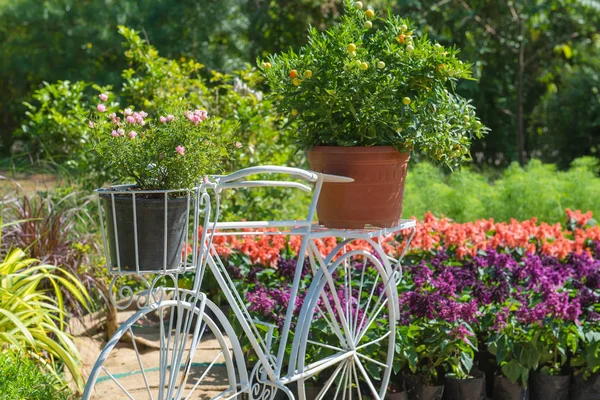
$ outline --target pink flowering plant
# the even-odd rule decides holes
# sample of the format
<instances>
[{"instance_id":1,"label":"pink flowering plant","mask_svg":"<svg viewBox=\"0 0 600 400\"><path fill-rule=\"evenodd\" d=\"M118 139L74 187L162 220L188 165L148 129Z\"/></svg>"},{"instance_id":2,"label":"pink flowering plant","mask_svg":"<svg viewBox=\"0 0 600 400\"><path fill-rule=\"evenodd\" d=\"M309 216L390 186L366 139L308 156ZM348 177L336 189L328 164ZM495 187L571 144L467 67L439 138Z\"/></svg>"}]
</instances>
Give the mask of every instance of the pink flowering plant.
<instances>
[{"instance_id":1,"label":"pink flowering plant","mask_svg":"<svg viewBox=\"0 0 600 400\"><path fill-rule=\"evenodd\" d=\"M87 128L92 130L97 138L96 149L106 164L122 181L133 181L139 190L163 190L189 188L198 185L206 174L215 172L226 158L235 145L232 139L232 127L211 116L204 109L187 110L180 108L175 108L152 117L143 111L135 111L130 108L119 110L109 104L109 94L101 93L96 107L97 115L89 120Z\"/></svg>"}]
</instances>

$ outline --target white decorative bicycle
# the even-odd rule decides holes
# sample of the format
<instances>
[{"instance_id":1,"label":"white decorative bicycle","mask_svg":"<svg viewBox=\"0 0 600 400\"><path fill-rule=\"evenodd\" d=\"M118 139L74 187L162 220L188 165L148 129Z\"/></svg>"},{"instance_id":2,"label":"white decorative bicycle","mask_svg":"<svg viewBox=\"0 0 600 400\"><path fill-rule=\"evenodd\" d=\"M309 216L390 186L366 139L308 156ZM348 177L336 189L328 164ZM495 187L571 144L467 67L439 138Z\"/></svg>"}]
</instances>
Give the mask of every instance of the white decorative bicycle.
<instances>
[{"instance_id":1,"label":"white decorative bicycle","mask_svg":"<svg viewBox=\"0 0 600 400\"><path fill-rule=\"evenodd\" d=\"M83 400L112 397L130 399L262 399L384 399L392 371L398 303L397 283L401 275L401 260L415 232L415 221L404 219L396 228L370 228L355 230L330 229L313 224L318 197L323 183L348 183L353 179L285 167L264 166L248 168L225 176L215 176L200 186L189 190L152 192L165 197L163 268L149 270L139 263L148 257L138 253L138 238L146 232L138 228L140 216L136 215L136 198L145 194L125 188L101 192L98 200L106 256L113 278L111 293L123 275L153 276L146 281L147 287L138 293L127 284L118 288L116 299L111 299L120 309L137 309L120 327L101 352L90 374L83 396ZM281 327L253 319L213 245L213 237L221 235L278 235L299 235L302 239L284 322ZM218 222L218 213L223 190L255 187L285 187L313 193L305 220ZM171 239L167 236L168 198L187 198L186 224L190 226L183 244L183 254L173 266L168 263L167 248ZM239 335L225 315L201 290L207 266L215 278L257 360L248 371ZM123 227L115 218L115 202L130 197L133 208L133 241L135 245L135 267L121 266L119 231ZM384 252L378 240L402 230L409 230L403 252L397 259L390 258ZM136 369L125 371L118 352L124 349L133 352L137 360ZM338 238L336 247L327 255L320 254L318 240L332 236ZM193 288L179 288L179 278L190 272L194 273ZM309 288L300 291L306 258L310 261ZM252 176L268 174L287 176L288 180L248 180ZM107 229L118 239L108 246ZM359 240L369 245L358 249L353 244ZM148 341L155 343L155 351L146 350Z\"/></svg>"}]
</instances>

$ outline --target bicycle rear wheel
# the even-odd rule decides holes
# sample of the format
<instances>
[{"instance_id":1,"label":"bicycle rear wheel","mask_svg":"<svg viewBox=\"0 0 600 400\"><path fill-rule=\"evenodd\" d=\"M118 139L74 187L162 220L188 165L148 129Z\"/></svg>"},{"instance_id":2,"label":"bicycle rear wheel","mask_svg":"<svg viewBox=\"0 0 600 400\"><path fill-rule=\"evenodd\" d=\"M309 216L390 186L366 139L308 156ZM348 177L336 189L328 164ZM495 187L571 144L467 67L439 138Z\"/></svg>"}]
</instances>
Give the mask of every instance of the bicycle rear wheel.
<instances>
[{"instance_id":1,"label":"bicycle rear wheel","mask_svg":"<svg viewBox=\"0 0 600 400\"><path fill-rule=\"evenodd\" d=\"M378 258L366 251L353 251L341 255L336 261L330 262L326 271L320 270L308 292L313 294L304 305L304 316L300 315L301 321L308 321L302 333L298 354L297 371L314 377L298 380L299 399L335 400L340 399L384 399L392 370L395 340L396 308L393 303L399 301L394 283L389 281L388 272Z\"/></svg>"}]
</instances>

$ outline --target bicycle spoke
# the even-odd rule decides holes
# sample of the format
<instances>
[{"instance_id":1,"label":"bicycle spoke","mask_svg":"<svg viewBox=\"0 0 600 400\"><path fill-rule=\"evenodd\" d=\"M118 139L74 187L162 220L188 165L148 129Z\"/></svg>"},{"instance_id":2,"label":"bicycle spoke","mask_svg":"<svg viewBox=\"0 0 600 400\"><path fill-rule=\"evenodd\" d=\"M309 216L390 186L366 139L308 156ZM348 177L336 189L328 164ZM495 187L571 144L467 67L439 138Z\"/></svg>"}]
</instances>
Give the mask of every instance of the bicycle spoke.
<instances>
[{"instance_id":1,"label":"bicycle spoke","mask_svg":"<svg viewBox=\"0 0 600 400\"><path fill-rule=\"evenodd\" d=\"M358 396L359 400L362 400L362 396L360 388L359 383L358 377L356 371L356 367L354 363L352 363L353 374L356 382L357 382L357 388Z\"/></svg>"},{"instance_id":2,"label":"bicycle spoke","mask_svg":"<svg viewBox=\"0 0 600 400\"><path fill-rule=\"evenodd\" d=\"M372 363L382 367L384 368L388 368L389 367L385 364L378 361L374 360L371 358L359 353L356 353L356 355Z\"/></svg>"},{"instance_id":3,"label":"bicycle spoke","mask_svg":"<svg viewBox=\"0 0 600 400\"><path fill-rule=\"evenodd\" d=\"M153 398L144 367L143 366L140 355L138 349L135 337L131 328L131 326L128 331L129 331L138 362L143 378L150 400L153 400Z\"/></svg>"},{"instance_id":4,"label":"bicycle spoke","mask_svg":"<svg viewBox=\"0 0 600 400\"><path fill-rule=\"evenodd\" d=\"M367 266L367 259L365 259L363 263L360 282L358 295L357 298L357 303L356 307L354 321L353 319L352 337L354 337L356 333L359 314L360 306L362 298L362 290L363 288L365 271Z\"/></svg>"},{"instance_id":5,"label":"bicycle spoke","mask_svg":"<svg viewBox=\"0 0 600 400\"><path fill-rule=\"evenodd\" d=\"M340 384L337 385L334 397L334 399L337 399L339 391L342 385L341 384L342 380L344 379L345 373L347 369L347 362L344 362L343 365L343 370L342 374L340 378Z\"/></svg>"},{"instance_id":6,"label":"bicycle spoke","mask_svg":"<svg viewBox=\"0 0 600 400\"><path fill-rule=\"evenodd\" d=\"M345 298L346 296L345 303L345 311L346 319L349 325L351 325L350 313L350 309L352 300L351 285L351 276L348 265L349 263L348 259L345 259L343 265L344 263L344 280Z\"/></svg>"},{"instance_id":7,"label":"bicycle spoke","mask_svg":"<svg viewBox=\"0 0 600 400\"><path fill-rule=\"evenodd\" d=\"M362 329L365 318L367 314L367 310L369 309L369 306L373 297L373 295L379 279L379 274L377 274L369 295L366 306L365 306L363 315L360 323L357 327L357 329ZM358 343L355 339L353 343ZM355 336L352 337L355 338Z\"/></svg>"},{"instance_id":8,"label":"bicycle spoke","mask_svg":"<svg viewBox=\"0 0 600 400\"><path fill-rule=\"evenodd\" d=\"M357 365L360 372L369 387L369 388L376 399L380 399L380 397L371 380L368 373L366 371L360 361L356 355L354 355L355 364Z\"/></svg>"},{"instance_id":9,"label":"bicycle spoke","mask_svg":"<svg viewBox=\"0 0 600 400\"><path fill-rule=\"evenodd\" d=\"M387 337L392 333L388 331L386 334L372 341L361 345L357 347L356 348L357 351L365 347L369 346L387 338Z\"/></svg>"},{"instance_id":10,"label":"bicycle spoke","mask_svg":"<svg viewBox=\"0 0 600 400\"><path fill-rule=\"evenodd\" d=\"M315 400L322 400L324 396L331 386L333 382L339 373L341 369L345 364L343 363L339 363L339 364L334 371L334 372L329 378L325 384L325 385Z\"/></svg>"},{"instance_id":11,"label":"bicycle spoke","mask_svg":"<svg viewBox=\"0 0 600 400\"><path fill-rule=\"evenodd\" d=\"M333 331L341 342L342 342L344 346L348 346L348 342L346 338L339 328L339 324L335 322L335 315L332 308L330 303L325 293L321 293L321 298L325 304L325 306L330 315L333 317L333 321L328 318L327 317L318 305L317 306L318 311Z\"/></svg>"},{"instance_id":12,"label":"bicycle spoke","mask_svg":"<svg viewBox=\"0 0 600 400\"><path fill-rule=\"evenodd\" d=\"M112 380L131 400L135 400L135 399L121 384L103 365L102 369Z\"/></svg>"},{"instance_id":13,"label":"bicycle spoke","mask_svg":"<svg viewBox=\"0 0 600 400\"><path fill-rule=\"evenodd\" d=\"M378 316L386 305L388 301L387 296L386 298L379 307L372 317L370 317L367 324L365 324L358 336L355 340L355 344L358 344L368 329Z\"/></svg>"},{"instance_id":14,"label":"bicycle spoke","mask_svg":"<svg viewBox=\"0 0 600 400\"><path fill-rule=\"evenodd\" d=\"M188 400L200 383L204 379L208 372L223 353L222 349L213 360L201 376L196 383L192 388L184 400Z\"/></svg>"},{"instance_id":15,"label":"bicycle spoke","mask_svg":"<svg viewBox=\"0 0 600 400\"><path fill-rule=\"evenodd\" d=\"M346 387L348 391L348 399L351 400L352 400L352 387L351 370L350 372L351 365L349 365L348 369L347 367ZM347 364L350 364L350 360L349 362L348 360ZM344 395L344 400L345 400L345 396Z\"/></svg>"},{"instance_id":16,"label":"bicycle spoke","mask_svg":"<svg viewBox=\"0 0 600 400\"><path fill-rule=\"evenodd\" d=\"M319 343L311 340L307 340L307 343L313 344L313 345L322 347L338 351L339 352L345 352L346 350L333 346L322 343Z\"/></svg>"}]
</instances>

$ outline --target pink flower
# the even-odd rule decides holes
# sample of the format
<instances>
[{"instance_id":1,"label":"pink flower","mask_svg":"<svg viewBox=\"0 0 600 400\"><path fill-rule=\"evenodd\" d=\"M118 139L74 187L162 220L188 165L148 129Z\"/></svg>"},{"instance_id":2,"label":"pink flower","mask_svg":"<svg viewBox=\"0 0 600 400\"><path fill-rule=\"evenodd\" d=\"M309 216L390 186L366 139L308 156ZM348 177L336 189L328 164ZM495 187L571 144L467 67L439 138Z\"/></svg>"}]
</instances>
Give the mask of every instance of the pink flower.
<instances>
[{"instance_id":1,"label":"pink flower","mask_svg":"<svg viewBox=\"0 0 600 400\"><path fill-rule=\"evenodd\" d=\"M196 109L194 112L194 115L198 116L200 119L200 121L204 121L207 117L207 111L205 110L200 110Z\"/></svg>"},{"instance_id":2,"label":"pink flower","mask_svg":"<svg viewBox=\"0 0 600 400\"><path fill-rule=\"evenodd\" d=\"M142 118L144 118L148 116L148 114L146 112L142 111L138 114L140 114Z\"/></svg>"},{"instance_id":3,"label":"pink flower","mask_svg":"<svg viewBox=\"0 0 600 400\"><path fill-rule=\"evenodd\" d=\"M101 103L97 105L97 110L100 112L105 112L106 110L106 106L103 104Z\"/></svg>"},{"instance_id":4,"label":"pink flower","mask_svg":"<svg viewBox=\"0 0 600 400\"><path fill-rule=\"evenodd\" d=\"M114 130L111 133L112 136L115 137L119 137L120 135L118 131Z\"/></svg>"},{"instance_id":5,"label":"pink flower","mask_svg":"<svg viewBox=\"0 0 600 400\"><path fill-rule=\"evenodd\" d=\"M240 142L236 142L235 145L235 147L239 149L240 148L242 148L242 144Z\"/></svg>"},{"instance_id":6,"label":"pink flower","mask_svg":"<svg viewBox=\"0 0 600 400\"><path fill-rule=\"evenodd\" d=\"M167 119L170 123L171 122L176 118L172 115L170 114L168 116L167 114Z\"/></svg>"},{"instance_id":7,"label":"pink flower","mask_svg":"<svg viewBox=\"0 0 600 400\"><path fill-rule=\"evenodd\" d=\"M182 156L186 155L185 154L185 147L183 146L177 146L176 148L176 152L180 154Z\"/></svg>"},{"instance_id":8,"label":"pink flower","mask_svg":"<svg viewBox=\"0 0 600 400\"><path fill-rule=\"evenodd\" d=\"M132 130L133 131L130 131L128 136L129 136L130 139L134 139L137 135L137 132L136 132Z\"/></svg>"},{"instance_id":9,"label":"pink flower","mask_svg":"<svg viewBox=\"0 0 600 400\"><path fill-rule=\"evenodd\" d=\"M124 136L125 133L123 129L117 129L117 132L119 136Z\"/></svg>"},{"instance_id":10,"label":"pink flower","mask_svg":"<svg viewBox=\"0 0 600 400\"><path fill-rule=\"evenodd\" d=\"M162 117L161 115L159 119L162 124L165 124L167 122L167 118L163 116Z\"/></svg>"},{"instance_id":11,"label":"pink flower","mask_svg":"<svg viewBox=\"0 0 600 400\"><path fill-rule=\"evenodd\" d=\"M108 97L108 94L104 93L103 93L99 95L100 100L104 102L107 101Z\"/></svg>"},{"instance_id":12,"label":"pink flower","mask_svg":"<svg viewBox=\"0 0 600 400\"><path fill-rule=\"evenodd\" d=\"M126 117L126 121L131 124L134 124L136 121L136 119L132 116L131 115Z\"/></svg>"},{"instance_id":13,"label":"pink flower","mask_svg":"<svg viewBox=\"0 0 600 400\"><path fill-rule=\"evenodd\" d=\"M128 116L132 114L134 112L129 108L128 108L124 110L123 114L126 116Z\"/></svg>"},{"instance_id":14,"label":"pink flower","mask_svg":"<svg viewBox=\"0 0 600 400\"><path fill-rule=\"evenodd\" d=\"M117 118L117 117L116 113L112 113L108 115L108 119L109 118L113 120Z\"/></svg>"},{"instance_id":15,"label":"pink flower","mask_svg":"<svg viewBox=\"0 0 600 400\"><path fill-rule=\"evenodd\" d=\"M94 129L94 125L92 121L88 121L88 125L90 129Z\"/></svg>"},{"instance_id":16,"label":"pink flower","mask_svg":"<svg viewBox=\"0 0 600 400\"><path fill-rule=\"evenodd\" d=\"M204 121L207 117L207 112L204 110L198 110L198 109L193 112L189 111L188 110L185 114L186 118L195 125L196 125L200 122Z\"/></svg>"}]
</instances>

